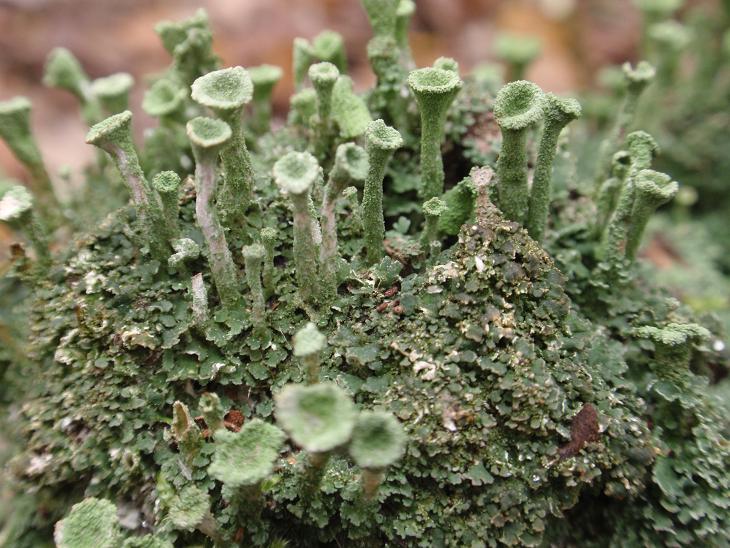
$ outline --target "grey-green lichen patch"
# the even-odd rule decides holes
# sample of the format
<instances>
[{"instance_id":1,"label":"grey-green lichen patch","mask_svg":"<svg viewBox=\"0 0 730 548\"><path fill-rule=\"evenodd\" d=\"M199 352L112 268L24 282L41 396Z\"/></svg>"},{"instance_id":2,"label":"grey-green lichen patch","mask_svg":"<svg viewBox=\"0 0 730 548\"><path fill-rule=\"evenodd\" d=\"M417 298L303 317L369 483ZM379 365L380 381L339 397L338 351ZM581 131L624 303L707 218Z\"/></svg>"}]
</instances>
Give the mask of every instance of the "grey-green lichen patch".
<instances>
[{"instance_id":1,"label":"grey-green lichen patch","mask_svg":"<svg viewBox=\"0 0 730 548\"><path fill-rule=\"evenodd\" d=\"M402 427L394 417L387 413L372 411L366 411L359 414L352 436L352 440L349 447L349 452L359 467L371 469L382 469L395 463L404 455L406 443L406 437Z\"/></svg>"},{"instance_id":2,"label":"grey-green lichen patch","mask_svg":"<svg viewBox=\"0 0 730 548\"><path fill-rule=\"evenodd\" d=\"M211 72L199 78L193 83L191 96L196 102L213 109L230 110L239 108L250 101L253 95L253 85L248 72L242 67L238 66Z\"/></svg>"},{"instance_id":3,"label":"grey-green lichen patch","mask_svg":"<svg viewBox=\"0 0 730 548\"><path fill-rule=\"evenodd\" d=\"M203 117L197 117L187 123L187 134L193 144L203 149L211 149L219 147L228 141L231 137L231 128L223 121L211 118Z\"/></svg>"},{"instance_id":4,"label":"grey-green lichen patch","mask_svg":"<svg viewBox=\"0 0 730 548\"><path fill-rule=\"evenodd\" d=\"M89 498L73 506L68 516L57 523L53 538L59 548L115 548L120 538L119 522L117 516L117 509L110 501L102 499Z\"/></svg>"},{"instance_id":5,"label":"grey-green lichen patch","mask_svg":"<svg viewBox=\"0 0 730 548\"><path fill-rule=\"evenodd\" d=\"M230 432L226 430L218 430L215 434L215 451L209 471L212 477L233 488L257 484L269 476L273 470L274 463L278 456L285 438L284 433L276 427L258 419L253 419L245 424L240 432Z\"/></svg>"},{"instance_id":6,"label":"grey-green lichen patch","mask_svg":"<svg viewBox=\"0 0 730 548\"><path fill-rule=\"evenodd\" d=\"M0 198L0 221L14 224L20 221L32 210L33 202L33 198L30 192L24 187L20 185L16 185L7 190Z\"/></svg>"}]
</instances>

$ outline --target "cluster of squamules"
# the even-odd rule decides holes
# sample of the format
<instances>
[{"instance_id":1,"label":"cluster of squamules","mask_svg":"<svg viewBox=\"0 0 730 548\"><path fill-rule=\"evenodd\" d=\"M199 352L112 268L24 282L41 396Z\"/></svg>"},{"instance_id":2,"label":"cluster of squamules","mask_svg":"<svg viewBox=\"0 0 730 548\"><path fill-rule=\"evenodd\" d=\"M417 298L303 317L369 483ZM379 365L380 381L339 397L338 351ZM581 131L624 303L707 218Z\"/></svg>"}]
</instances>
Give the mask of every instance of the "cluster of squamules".
<instances>
[{"instance_id":1,"label":"cluster of squamules","mask_svg":"<svg viewBox=\"0 0 730 548\"><path fill-rule=\"evenodd\" d=\"M28 186L0 179L0 218L22 237L0 279L0 405L4 409L3 487L0 491L0 544L13 547L112 548L192 546L722 546L730 541L730 448L728 440L726 364L720 330L656 285L636 257L655 211L683 192L670 175L651 169L680 102L694 102L697 114L716 111L717 100L697 102L711 58L717 75L727 71L730 37L722 27L688 87L679 61L692 44L687 27L672 19L678 0L642 0L647 60L612 73L615 95L589 95L583 104L545 92L522 77L540 45L505 35L496 46L508 69L483 64L462 79L456 60L439 57L431 67L415 68L407 40L413 0L362 0L374 33L366 51L378 83L364 94L354 92L342 37L333 31L293 42L294 93L286 124L272 118L271 94L283 71L273 66L219 68L206 13L155 28L173 62L148 88L141 108L160 122L136 149L128 103L132 76L119 73L91 81L70 52L59 48L49 55L44 82L75 94L90 128L86 141L100 150L81 187L69 192L68 175L49 177L30 129L30 103L21 97L0 103L0 136L29 171ZM726 78L716 92L727 99L730 86Z\"/></svg>"}]
</instances>

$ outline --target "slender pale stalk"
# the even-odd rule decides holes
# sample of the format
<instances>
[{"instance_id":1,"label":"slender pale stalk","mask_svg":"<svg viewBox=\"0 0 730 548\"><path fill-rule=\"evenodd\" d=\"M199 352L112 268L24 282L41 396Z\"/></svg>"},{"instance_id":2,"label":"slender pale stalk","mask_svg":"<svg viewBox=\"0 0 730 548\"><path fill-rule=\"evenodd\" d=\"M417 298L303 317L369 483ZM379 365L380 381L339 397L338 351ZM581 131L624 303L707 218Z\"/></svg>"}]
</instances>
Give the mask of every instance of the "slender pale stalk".
<instances>
[{"instance_id":1,"label":"slender pale stalk","mask_svg":"<svg viewBox=\"0 0 730 548\"><path fill-rule=\"evenodd\" d=\"M196 200L196 218L207 244L211 271L221 302L225 308L231 309L237 305L240 298L237 280L237 270L228 247L224 231L218 219L217 213L213 205L217 184L216 170L218 155L228 144L231 137L231 128L224 122L210 118L198 117L187 123L187 133L192 145L196 163L195 172Z\"/></svg>"},{"instance_id":2,"label":"slender pale stalk","mask_svg":"<svg viewBox=\"0 0 730 548\"><path fill-rule=\"evenodd\" d=\"M313 214L310 193L313 186L322 174L316 159L309 153L291 152L277 161L273 169L274 180L279 188L291 198L294 216L294 235L293 250L299 294L306 304L315 304L320 296L319 265L317 236L321 232Z\"/></svg>"},{"instance_id":3,"label":"slender pale stalk","mask_svg":"<svg viewBox=\"0 0 730 548\"><path fill-rule=\"evenodd\" d=\"M27 168L31 176L30 183L31 189L38 200L37 208L42 217L53 225L60 211L60 206L55 194L39 148L33 136L30 125L31 104L26 97L16 97L11 100L0 102L0 138L2 138L18 160Z\"/></svg>"},{"instance_id":4,"label":"slender pale stalk","mask_svg":"<svg viewBox=\"0 0 730 548\"><path fill-rule=\"evenodd\" d=\"M444 190L444 178L443 161L441 151L441 143L443 139L446 116L449 108L463 84L458 75L452 71L436 68L425 68L412 71L408 77L408 85L416 99L420 111L421 123L421 154L420 158L421 176L421 185L419 189L419 196L424 199L441 196Z\"/></svg>"},{"instance_id":5,"label":"slender pale stalk","mask_svg":"<svg viewBox=\"0 0 730 548\"><path fill-rule=\"evenodd\" d=\"M339 146L336 153L334 165L330 173L324 192L320 215L322 232L322 244L320 250L320 262L323 280L328 297L333 297L337 290L337 271L338 252L335 210L337 201L347 186L363 182L367 176L368 168L367 153L360 147L352 143L348 143Z\"/></svg>"},{"instance_id":6,"label":"slender pale stalk","mask_svg":"<svg viewBox=\"0 0 730 548\"><path fill-rule=\"evenodd\" d=\"M523 223L529 208L527 155L526 144L528 130L542 119L545 101L543 92L536 84L525 81L517 81L506 85L498 93L495 102L494 113L502 134L502 144L497 163L497 175L498 179L497 194L500 209L509 220Z\"/></svg>"},{"instance_id":7,"label":"slender pale stalk","mask_svg":"<svg viewBox=\"0 0 730 548\"><path fill-rule=\"evenodd\" d=\"M132 115L130 111L125 111L108 118L92 127L86 137L86 142L103 150L111 156L129 190L136 209L140 225L139 236L142 242L148 244L153 257L166 261L169 254L169 244L166 238L167 232L163 218L160 200L146 179L140 164L131 134L131 125Z\"/></svg>"},{"instance_id":8,"label":"slender pale stalk","mask_svg":"<svg viewBox=\"0 0 730 548\"><path fill-rule=\"evenodd\" d=\"M376 120L370 123L366 132L368 161L368 173L365 181L361 211L366 251L366 263L371 265L380 261L384 255L384 244L385 228L383 206L383 182L387 165L391 158L394 151L402 146L403 140L399 132L393 128L388 126L381 120Z\"/></svg>"},{"instance_id":9,"label":"slender pale stalk","mask_svg":"<svg viewBox=\"0 0 730 548\"><path fill-rule=\"evenodd\" d=\"M209 316L207 291L205 285L202 273L196 273L191 279L192 317L193 315L194 324L199 327L204 327L208 320Z\"/></svg>"},{"instance_id":10,"label":"slender pale stalk","mask_svg":"<svg viewBox=\"0 0 730 548\"><path fill-rule=\"evenodd\" d=\"M254 244L243 247L242 253L245 263L246 277L249 288L251 300L251 316L254 327L257 332L262 333L266 332L266 324L265 301L263 288L261 279L262 265L266 253L264 247L260 244Z\"/></svg>"},{"instance_id":11,"label":"slender pale stalk","mask_svg":"<svg viewBox=\"0 0 730 548\"><path fill-rule=\"evenodd\" d=\"M562 99L550 93L546 95L544 112L545 120L542 133L530 196L527 221L527 230L531 237L537 241L541 241L546 227L551 193L553 164L556 154L559 136L566 125L581 115L581 106L575 99Z\"/></svg>"},{"instance_id":12,"label":"slender pale stalk","mask_svg":"<svg viewBox=\"0 0 730 548\"><path fill-rule=\"evenodd\" d=\"M241 119L244 106L250 102L253 96L253 84L247 71L239 66L211 72L195 80L191 87L191 98L201 105L209 108L231 128L231 138L221 152L224 180L224 184L217 198L217 204L227 226L240 231L245 219L244 213L252 198L254 174L250 156L246 146Z\"/></svg>"}]
</instances>

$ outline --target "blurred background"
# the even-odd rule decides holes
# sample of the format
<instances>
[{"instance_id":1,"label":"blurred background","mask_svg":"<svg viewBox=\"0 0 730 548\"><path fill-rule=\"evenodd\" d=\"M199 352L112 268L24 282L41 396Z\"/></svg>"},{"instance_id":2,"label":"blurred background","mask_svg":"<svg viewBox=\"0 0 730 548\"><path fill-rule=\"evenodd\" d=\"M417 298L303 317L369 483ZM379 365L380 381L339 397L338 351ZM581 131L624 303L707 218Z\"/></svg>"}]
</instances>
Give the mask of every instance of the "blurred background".
<instances>
[{"instance_id":1,"label":"blurred background","mask_svg":"<svg viewBox=\"0 0 730 548\"><path fill-rule=\"evenodd\" d=\"M225 65L253 66L265 62L285 67L285 79L276 87L275 108L280 113L286 110L291 88L291 44L294 37L311 38L327 27L343 34L347 45L351 71L359 90L374 82L364 50L371 31L358 0L0 0L0 101L23 93L34 103L33 125L52 174L64 165L76 169L90 158L93 150L83 142L86 129L79 116L75 100L67 93L42 87L41 80L45 56L55 46L65 46L78 57L92 78L125 70L137 79L131 105L137 116L136 131L153 124L140 110L144 76L164 68L170 60L153 29L157 21L183 19L202 6L208 11L215 38L214 47ZM480 61L494 60L494 36L503 31L538 36L544 45L541 57L531 67L527 76L549 91L564 92L589 86L599 66L634 59L640 31L640 17L631 0L416 0L418 8L412 24L411 41L417 64L428 65L441 54L455 57L465 71ZM0 141L0 171L11 177L23 179L25 174ZM712 3L716 0L693 0L684 9L700 3Z\"/></svg>"}]
</instances>

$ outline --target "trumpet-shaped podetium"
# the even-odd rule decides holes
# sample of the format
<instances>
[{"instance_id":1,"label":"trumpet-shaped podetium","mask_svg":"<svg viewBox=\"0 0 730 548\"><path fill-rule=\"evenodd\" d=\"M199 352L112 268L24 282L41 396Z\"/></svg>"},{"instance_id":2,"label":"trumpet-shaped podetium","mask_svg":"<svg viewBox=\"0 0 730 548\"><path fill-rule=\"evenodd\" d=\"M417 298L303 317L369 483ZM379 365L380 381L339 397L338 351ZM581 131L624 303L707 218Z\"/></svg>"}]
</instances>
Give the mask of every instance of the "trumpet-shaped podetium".
<instances>
[{"instance_id":1,"label":"trumpet-shaped podetium","mask_svg":"<svg viewBox=\"0 0 730 548\"><path fill-rule=\"evenodd\" d=\"M366 12L374 35L376 36L386 36L395 37L397 16L397 12L399 7L399 0L362 0L362 4Z\"/></svg>"},{"instance_id":2,"label":"trumpet-shaped podetium","mask_svg":"<svg viewBox=\"0 0 730 548\"><path fill-rule=\"evenodd\" d=\"M227 220L229 226L243 222L243 213L252 197L254 174L250 156L246 146L241 119L244 106L250 102L253 96L253 84L247 71L241 67L237 66L207 73L195 80L191 87L191 96L194 101L201 105L209 108L230 127L231 137L227 144L221 150L221 158L223 166L224 186L218 200L218 205L222 214Z\"/></svg>"},{"instance_id":3,"label":"trumpet-shaped podetium","mask_svg":"<svg viewBox=\"0 0 730 548\"><path fill-rule=\"evenodd\" d=\"M240 431L236 432L220 429L215 432L215 449L212 461L208 469L211 476L231 488L236 488L256 485L271 475L276 460L286 438L285 434L278 428L259 419L253 419L246 422Z\"/></svg>"},{"instance_id":4,"label":"trumpet-shaped podetium","mask_svg":"<svg viewBox=\"0 0 730 548\"><path fill-rule=\"evenodd\" d=\"M630 63L625 63L622 68L625 90L624 98L612 128L606 138L601 144L598 155L596 174L596 186L600 185L610 175L612 156L621 146L628 130L634 121L640 96L644 90L655 77L656 69L650 64L642 60L633 68Z\"/></svg>"},{"instance_id":5,"label":"trumpet-shaped podetium","mask_svg":"<svg viewBox=\"0 0 730 548\"><path fill-rule=\"evenodd\" d=\"M387 35L373 37L368 43L367 48L368 59L372 69L377 78L377 84L370 95L369 104L374 111L382 113L397 127L405 127L407 120L407 102L402 93L402 89L406 74L400 63L400 52L394 38Z\"/></svg>"},{"instance_id":6,"label":"trumpet-shaped podetium","mask_svg":"<svg viewBox=\"0 0 730 548\"><path fill-rule=\"evenodd\" d=\"M408 77L408 86L415 97L419 107L421 118L421 154L420 158L421 176L421 185L419 189L419 195L425 199L440 196L444 189L444 178L443 161L441 153L441 144L443 139L446 116L451 104L462 87L463 83L458 74L450 70L435 68L423 68L412 71Z\"/></svg>"},{"instance_id":7,"label":"trumpet-shaped podetium","mask_svg":"<svg viewBox=\"0 0 730 548\"><path fill-rule=\"evenodd\" d=\"M421 237L421 244L424 250L429 250L432 242L438 239L439 220L443 214L447 212L448 207L445 201L440 198L432 198L423 204L423 212L425 219L424 226Z\"/></svg>"},{"instance_id":8,"label":"trumpet-shaped podetium","mask_svg":"<svg viewBox=\"0 0 730 548\"><path fill-rule=\"evenodd\" d=\"M316 140L314 147L317 156L321 158L326 155L330 147L331 137L331 120L333 88L339 76L339 71L334 64L326 62L322 62L310 65L308 73L317 95L317 122L315 126L316 130Z\"/></svg>"},{"instance_id":9,"label":"trumpet-shaped podetium","mask_svg":"<svg viewBox=\"0 0 730 548\"><path fill-rule=\"evenodd\" d=\"M413 61L408 36L411 20L415 12L416 6L414 0L399 0L396 12L396 18L394 34L396 41L401 53L401 63L406 67L412 67Z\"/></svg>"},{"instance_id":10,"label":"trumpet-shaped podetium","mask_svg":"<svg viewBox=\"0 0 730 548\"><path fill-rule=\"evenodd\" d=\"M497 163L497 189L498 205L506 217L512 221L523 222L527 214L529 201L527 171L527 131L541 120L544 114L545 96L537 84L521 80L505 85L496 96L494 107L494 114L502 134L502 144Z\"/></svg>"},{"instance_id":11,"label":"trumpet-shaped podetium","mask_svg":"<svg viewBox=\"0 0 730 548\"><path fill-rule=\"evenodd\" d=\"M520 35L505 33L498 36L495 43L496 56L508 66L508 81L515 81L524 79L528 66L541 54L541 43L536 37Z\"/></svg>"},{"instance_id":12,"label":"trumpet-shaped podetium","mask_svg":"<svg viewBox=\"0 0 730 548\"><path fill-rule=\"evenodd\" d=\"M630 167L631 159L629 152L622 150L614 153L612 164L612 176L603 183L600 189L599 194L596 200L597 210L596 221L594 231L594 237L600 239L604 231L611 216L616 209L621 191L624 186Z\"/></svg>"},{"instance_id":13,"label":"trumpet-shaped podetium","mask_svg":"<svg viewBox=\"0 0 730 548\"><path fill-rule=\"evenodd\" d=\"M231 129L225 122L209 118L197 117L187 123L187 133L192 145L196 163L195 174L196 196L196 217L207 244L211 271L221 302L225 308L231 308L236 305L240 297L237 279L237 270L228 247L225 234L219 220L213 202L216 195L217 180L216 171L218 155L227 145L231 137Z\"/></svg>"},{"instance_id":14,"label":"trumpet-shaped podetium","mask_svg":"<svg viewBox=\"0 0 730 548\"><path fill-rule=\"evenodd\" d=\"M328 289L330 296L335 295L337 288L337 269L338 255L337 232L335 213L336 204L344 189L355 184L362 184L368 174L368 160L366 151L353 143L347 143L339 146L336 151L334 164L325 187L321 210L322 245L320 251L320 263L322 271L322 278Z\"/></svg>"},{"instance_id":15,"label":"trumpet-shaped podetium","mask_svg":"<svg viewBox=\"0 0 730 548\"><path fill-rule=\"evenodd\" d=\"M344 42L342 35L334 31L328 30L324 30L315 37L312 42L312 51L315 58L322 62L329 62L335 65L341 73L347 71L347 57Z\"/></svg>"},{"instance_id":16,"label":"trumpet-shaped podetium","mask_svg":"<svg viewBox=\"0 0 730 548\"><path fill-rule=\"evenodd\" d=\"M128 109L129 101L129 93L134 84L134 78L128 73L121 72L94 80L91 84L91 91L98 100L105 111L110 115L122 112Z\"/></svg>"},{"instance_id":17,"label":"trumpet-shaped podetium","mask_svg":"<svg viewBox=\"0 0 730 548\"><path fill-rule=\"evenodd\" d=\"M14 229L27 237L34 249L38 259L39 266L44 270L50 265L50 256L46 234L44 229L33 213L33 197L27 189L20 185L15 185L0 196L0 222L6 223Z\"/></svg>"},{"instance_id":18,"label":"trumpet-shaped podetium","mask_svg":"<svg viewBox=\"0 0 730 548\"><path fill-rule=\"evenodd\" d=\"M318 382L320 366L320 357L321 351L326 347L326 337L316 327L314 323L308 322L306 326L298 331L293 338L293 352L295 356L301 359L305 367L307 376L308 383L311 384Z\"/></svg>"},{"instance_id":19,"label":"trumpet-shaped podetium","mask_svg":"<svg viewBox=\"0 0 730 548\"><path fill-rule=\"evenodd\" d=\"M164 171L157 174L153 177L152 184L154 189L160 197L162 204L162 210L165 226L168 232L169 238L175 238L179 232L178 222L179 210L179 199L181 180L177 173L170 171Z\"/></svg>"},{"instance_id":20,"label":"trumpet-shaped podetium","mask_svg":"<svg viewBox=\"0 0 730 548\"><path fill-rule=\"evenodd\" d=\"M54 534L54 540L58 548L117 548L121 541L120 525L115 505L106 499L87 498L72 507L68 515L56 524Z\"/></svg>"},{"instance_id":21,"label":"trumpet-shaped podetium","mask_svg":"<svg viewBox=\"0 0 730 548\"><path fill-rule=\"evenodd\" d=\"M284 387L275 397L275 415L278 423L298 446L311 453L324 453L346 444L350 439L357 415L355 407L349 396L339 387L332 383L321 383L308 386L291 384Z\"/></svg>"},{"instance_id":22,"label":"trumpet-shaped podetium","mask_svg":"<svg viewBox=\"0 0 730 548\"><path fill-rule=\"evenodd\" d=\"M311 88L306 88L293 95L290 99L290 106L289 123L309 127L311 122L312 117L316 114L317 108L317 96L315 90Z\"/></svg>"},{"instance_id":23,"label":"trumpet-shaped podetium","mask_svg":"<svg viewBox=\"0 0 730 548\"><path fill-rule=\"evenodd\" d=\"M399 132L379 119L370 123L366 132L368 161L368 173L365 181L361 208L361 212L366 250L366 259L368 264L374 264L381 260L384 255L384 246L385 228L383 206L383 182L387 165L396 149L400 148L403 144L403 140Z\"/></svg>"},{"instance_id":24,"label":"trumpet-shaped podetium","mask_svg":"<svg viewBox=\"0 0 730 548\"><path fill-rule=\"evenodd\" d=\"M668 175L647 169L639 172L634 179L635 195L631 216L631 223L627 237L626 246L626 258L631 261L635 259L645 228L651 216L658 208L671 200L677 193L679 187L677 182L673 181Z\"/></svg>"},{"instance_id":25,"label":"trumpet-shaped podetium","mask_svg":"<svg viewBox=\"0 0 730 548\"><path fill-rule=\"evenodd\" d=\"M273 65L264 64L259 66L250 68L248 71L253 85L253 118L251 123L251 127L257 135L262 135L270 130L270 124L272 108L271 105L271 98L273 90L276 85L281 79L283 72L281 68Z\"/></svg>"},{"instance_id":26,"label":"trumpet-shaped podetium","mask_svg":"<svg viewBox=\"0 0 730 548\"><path fill-rule=\"evenodd\" d=\"M45 64L43 82L46 86L65 90L73 94L78 100L82 108L82 114L87 124L92 125L102 119L101 108L91 89L91 82L78 60L70 51L64 48L55 48L48 56Z\"/></svg>"},{"instance_id":27,"label":"trumpet-shaped podetium","mask_svg":"<svg viewBox=\"0 0 730 548\"><path fill-rule=\"evenodd\" d=\"M278 160L273 167L273 177L280 190L289 196L292 202L294 221L294 234L293 249L297 280L299 293L303 301L310 304L316 301L319 295L319 282L318 248L321 236L318 224L314 218L310 207L311 201L310 193L314 184L321 176L321 169L316 159L308 153L291 152Z\"/></svg>"},{"instance_id":28,"label":"trumpet-shaped podetium","mask_svg":"<svg viewBox=\"0 0 730 548\"><path fill-rule=\"evenodd\" d=\"M292 61L293 67L292 69L295 89L299 91L305 81L309 67L316 59L310 42L304 38L298 37L293 40L293 46Z\"/></svg>"},{"instance_id":29,"label":"trumpet-shaped podetium","mask_svg":"<svg viewBox=\"0 0 730 548\"><path fill-rule=\"evenodd\" d=\"M265 300L261 278L262 266L265 256L265 248L260 244L253 244L248 246L244 246L242 250L245 266L246 277L249 289L251 301L251 314L252 322L259 333L265 332L266 327Z\"/></svg>"},{"instance_id":30,"label":"trumpet-shaped podetium","mask_svg":"<svg viewBox=\"0 0 730 548\"><path fill-rule=\"evenodd\" d=\"M164 122L176 120L183 112L187 95L187 90L167 78L161 78L154 83L145 93L142 104L142 108L148 115L159 118Z\"/></svg>"},{"instance_id":31,"label":"trumpet-shaped podetium","mask_svg":"<svg viewBox=\"0 0 730 548\"><path fill-rule=\"evenodd\" d=\"M148 182L142 170L132 138L131 129L132 114L129 110L114 115L93 126L86 135L86 142L103 150L111 156L116 166L129 190L141 224L140 231L140 237L142 241L148 244L153 255L160 259L167 258L169 247L167 240L167 232L164 225L160 200Z\"/></svg>"},{"instance_id":32,"label":"trumpet-shaped podetium","mask_svg":"<svg viewBox=\"0 0 730 548\"><path fill-rule=\"evenodd\" d=\"M36 141L32 133L30 124L31 104L27 98L19 96L9 100L0 102L0 135L14 155L28 170L31 176L31 189L38 198L41 212L45 219L52 220L55 216L53 212L58 209L59 205L53 190L52 184Z\"/></svg>"},{"instance_id":33,"label":"trumpet-shaped podetium","mask_svg":"<svg viewBox=\"0 0 730 548\"><path fill-rule=\"evenodd\" d=\"M349 452L356 464L363 469L363 491L366 499L372 499L382 481L385 469L400 460L404 454L406 445L406 436L402 426L394 416L386 412L374 411L363 411L359 415L352 433L352 439L348 447Z\"/></svg>"},{"instance_id":34,"label":"trumpet-shaped podetium","mask_svg":"<svg viewBox=\"0 0 730 548\"><path fill-rule=\"evenodd\" d=\"M547 93L544 108L544 123L533 180L530 196L527 221L527 229L530 235L537 241L541 241L546 227L551 194L553 162L556 154L559 136L565 126L581 115L581 105L574 99L558 97L551 93Z\"/></svg>"}]
</instances>

